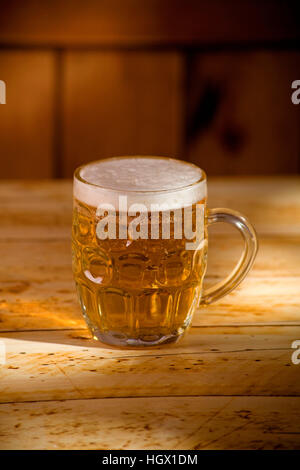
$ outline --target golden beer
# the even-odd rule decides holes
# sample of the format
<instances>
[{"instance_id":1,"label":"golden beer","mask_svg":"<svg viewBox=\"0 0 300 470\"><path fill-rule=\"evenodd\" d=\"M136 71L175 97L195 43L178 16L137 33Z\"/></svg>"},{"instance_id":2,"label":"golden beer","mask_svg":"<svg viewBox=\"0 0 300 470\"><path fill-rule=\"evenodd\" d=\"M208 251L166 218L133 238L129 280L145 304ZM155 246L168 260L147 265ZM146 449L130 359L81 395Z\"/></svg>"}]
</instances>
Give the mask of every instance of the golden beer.
<instances>
[{"instance_id":1,"label":"golden beer","mask_svg":"<svg viewBox=\"0 0 300 470\"><path fill-rule=\"evenodd\" d=\"M83 314L90 329L95 337L110 344L139 345L150 345L173 341L181 336L190 323L194 311L199 299L203 277L205 272L207 247L206 236L202 237L200 249L186 249L186 243L191 241L184 238L184 229L182 239L174 239L174 213L170 210L170 239L162 239L162 226L164 215L162 211L158 214L158 239L129 239L99 239L96 232L97 224L101 218L97 214L97 208L87 204L75 197L73 213L73 271ZM149 234L151 229L151 214L148 214L145 223L149 225ZM116 215L117 224L115 233L119 234L119 211ZM191 216L194 220L196 202L191 207ZM133 218L128 216L128 226ZM205 204L204 198L197 203ZM195 219L192 224L195 231ZM188 164L180 162L183 167Z\"/></svg>"},{"instance_id":2,"label":"golden beer","mask_svg":"<svg viewBox=\"0 0 300 470\"><path fill-rule=\"evenodd\" d=\"M72 239L73 271L83 315L94 338L112 345L132 347L157 345L174 341L181 337L190 324L195 308L200 303L209 303L221 297L238 285L249 270L255 257L257 246L255 231L249 222L241 215L228 209L216 209L206 212L206 174L195 165L164 157L118 157L91 163L77 169L74 176L74 201ZM239 263L231 275L214 287L203 293L202 285L207 263L207 225L219 221L232 223L241 232L245 241L245 250Z\"/></svg>"}]
</instances>

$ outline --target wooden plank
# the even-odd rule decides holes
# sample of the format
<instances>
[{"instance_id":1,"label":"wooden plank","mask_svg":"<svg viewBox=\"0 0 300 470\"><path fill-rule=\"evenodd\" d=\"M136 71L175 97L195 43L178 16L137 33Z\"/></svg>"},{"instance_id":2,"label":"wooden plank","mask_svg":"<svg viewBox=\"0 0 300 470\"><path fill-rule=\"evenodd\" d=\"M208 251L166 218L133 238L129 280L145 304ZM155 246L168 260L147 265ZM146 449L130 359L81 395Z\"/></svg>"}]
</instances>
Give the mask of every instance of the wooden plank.
<instances>
[{"instance_id":1,"label":"wooden plank","mask_svg":"<svg viewBox=\"0 0 300 470\"><path fill-rule=\"evenodd\" d=\"M228 207L236 210L247 216L255 228L259 236L267 234L278 235L294 235L299 233L300 223L300 180L298 176L292 177L273 176L267 177L230 177L208 178L208 207Z\"/></svg>"},{"instance_id":2,"label":"wooden plank","mask_svg":"<svg viewBox=\"0 0 300 470\"><path fill-rule=\"evenodd\" d=\"M13 182L0 185L0 206L2 217L0 252L1 256L1 329L16 329L74 328L85 327L75 294L70 264L71 184L67 182L33 182L29 183ZM260 233L270 233L267 237L260 236L260 250L253 270L238 290L214 305L199 310L193 321L194 325L281 322L299 322L299 273L297 261L299 257L298 217L300 204L299 178L247 178L241 181L229 177L226 181L214 179L210 185L209 198L213 205L227 205L238 209L250 216ZM213 283L225 276L239 255L241 244L231 234L214 234L211 228L207 283Z\"/></svg>"},{"instance_id":3,"label":"wooden plank","mask_svg":"<svg viewBox=\"0 0 300 470\"><path fill-rule=\"evenodd\" d=\"M163 399L159 398L136 398L57 401L41 403L11 404L0 405L1 420L0 429L0 449L7 449L149 449L300 449L299 411L300 401L298 397L171 397Z\"/></svg>"},{"instance_id":4,"label":"wooden plank","mask_svg":"<svg viewBox=\"0 0 300 470\"><path fill-rule=\"evenodd\" d=\"M205 307L198 308L192 321L193 326L211 325L260 324L281 324L300 324L299 291L299 278L277 278L277 280L248 277L238 289L216 303ZM19 330L60 329L68 328L74 329L86 326L85 325L75 293L73 281L62 283L49 278L49 282L41 281L41 285L37 282L30 287L23 281L16 281L3 283L0 302L1 324L1 331Z\"/></svg>"},{"instance_id":5,"label":"wooden plank","mask_svg":"<svg viewBox=\"0 0 300 470\"><path fill-rule=\"evenodd\" d=\"M241 288L223 301L196 314L191 329L182 342L172 346L150 350L114 350L92 340L86 329L74 329L84 325L74 293L69 260L69 235L65 232L60 240L48 235L47 230L55 228L55 222L66 230L70 225L71 201L70 186L49 183L24 185L13 183L0 189L0 200L5 212L5 231L1 233L0 252L3 270L0 274L3 323L10 328L62 328L58 331L1 332L0 339L6 346L7 362L0 369L0 401L7 402L0 405L0 448L99 449L123 448L160 449L277 448L300 449L299 424L300 407L298 369L291 361L291 343L299 337L299 273L297 263L299 248L299 233L289 229L299 208L299 179L281 179L246 180L244 187L239 181L216 182L213 202L218 202L233 188L228 202L237 204L258 214L259 229L270 234L261 238L261 250L254 269ZM210 282L223 275L239 249L236 238L226 234L213 234ZM236 326L240 318L246 323L262 321L264 327ZM290 324L285 326L267 326L266 321L276 321L276 317ZM208 326L208 322L217 324L226 321L230 326L220 328ZM23 239L14 232L27 228L28 232ZM23 211L13 209L23 200ZM279 193L277 184L284 181Z\"/></svg>"},{"instance_id":6,"label":"wooden plank","mask_svg":"<svg viewBox=\"0 0 300 470\"><path fill-rule=\"evenodd\" d=\"M71 251L70 240L58 240L38 241L32 240L0 241L0 253L1 261L0 276L1 282L8 282L7 290L3 287L2 293L20 293L30 288L30 284L47 284L51 280L62 283L63 288L71 287L69 282L73 282L71 270ZM250 275L253 282L260 282L255 278L272 278L276 283L282 279L285 283L290 278L296 278L300 276L300 268L297 262L300 255L300 237L293 237L275 238L267 236L260 238L260 249ZM239 245L239 238L235 238L226 234L222 235L214 235L209 247L209 268L207 276L211 282L215 282L228 274L239 258L242 246ZM26 289L9 288L9 283L13 286L19 282L26 284Z\"/></svg>"},{"instance_id":7,"label":"wooden plank","mask_svg":"<svg viewBox=\"0 0 300 470\"><path fill-rule=\"evenodd\" d=\"M41 51L7 50L0 50L0 78L6 82L6 104L1 106L0 117L1 165L0 178L41 178L53 176L54 140L54 113L55 61L53 52Z\"/></svg>"},{"instance_id":8,"label":"wooden plank","mask_svg":"<svg viewBox=\"0 0 300 470\"><path fill-rule=\"evenodd\" d=\"M281 278L296 277L300 276L300 267L295 260L300 259L300 237L296 236L277 236L267 235L265 236L259 236L259 248L256 259L250 273L251 278ZM229 234L214 232L209 232L208 267L206 277L210 278L209 281L216 282L213 278L222 278L229 274L230 270L234 267L242 253L243 247L243 240L233 232Z\"/></svg>"},{"instance_id":9,"label":"wooden plank","mask_svg":"<svg viewBox=\"0 0 300 470\"><path fill-rule=\"evenodd\" d=\"M78 0L66 1L62 3L58 0L44 1L42 4L36 0L30 0L22 7L16 0L12 0L1 10L0 31L0 41L7 44L46 44L65 46L82 44L87 45L121 45L128 46L162 44L219 44L263 41L269 43L300 38L298 25L292 2L269 1L253 2L249 0L242 2L231 0L224 2L218 0L198 2L194 0L187 0L184 4L179 0L168 1L148 0L141 2L137 0L87 0L84 5Z\"/></svg>"},{"instance_id":10,"label":"wooden plank","mask_svg":"<svg viewBox=\"0 0 300 470\"><path fill-rule=\"evenodd\" d=\"M178 53L136 52L106 52L87 51L83 52L65 52L64 57L64 88L63 123L64 127L63 150L63 175L70 177L78 165L97 159L117 155L136 155L140 154L157 155L178 155L181 147L182 97L181 89L182 81L182 61Z\"/></svg>"},{"instance_id":11,"label":"wooden plank","mask_svg":"<svg viewBox=\"0 0 300 470\"><path fill-rule=\"evenodd\" d=\"M219 301L206 307L198 309L193 320L193 325L210 324L221 324L261 322L299 322L300 318L300 286L299 277L291 277L274 279L273 277L255 278L250 274L246 280L233 292Z\"/></svg>"},{"instance_id":12,"label":"wooden plank","mask_svg":"<svg viewBox=\"0 0 300 470\"><path fill-rule=\"evenodd\" d=\"M6 363L0 369L0 403L70 399L116 397L159 396L240 395L300 396L300 386L297 366L290 361L294 351L291 347L292 342L300 337L300 325L287 334L282 326L281 334L273 335L255 334L257 328L252 330L252 335L224 335L216 328L214 334L207 335L205 329L195 328L178 344L153 349L131 350L122 350L112 349L93 340L83 330L70 332L64 331L54 332L1 333L0 338L4 343L6 351Z\"/></svg>"},{"instance_id":13,"label":"wooden plank","mask_svg":"<svg viewBox=\"0 0 300 470\"><path fill-rule=\"evenodd\" d=\"M243 51L245 52L211 53L195 55L188 72L189 81L188 88L188 103L187 154L191 160L204 168L208 174L224 175L229 174L276 174L297 173L299 169L300 142L299 138L300 108L291 103L291 84L300 73L300 52L291 52Z\"/></svg>"},{"instance_id":14,"label":"wooden plank","mask_svg":"<svg viewBox=\"0 0 300 470\"><path fill-rule=\"evenodd\" d=\"M300 235L300 177L245 177L241 178L233 177L217 178L208 176L208 207L228 207L240 211L250 219L260 236L269 235L284 235L289 236ZM6 182L0 184L0 209L2 216L0 234L0 239L19 240L30 239L34 240L62 238L69 239L72 213L72 185L70 181ZM226 225L218 223L218 231L222 233L226 231ZM216 228L210 228L208 233L213 233Z\"/></svg>"},{"instance_id":15,"label":"wooden plank","mask_svg":"<svg viewBox=\"0 0 300 470\"><path fill-rule=\"evenodd\" d=\"M72 216L72 185L71 181L40 180L38 181L5 181L0 186L0 210L3 215L0 233L0 239L15 240L22 240L26 239L39 241L43 239L45 240L62 239L70 239Z\"/></svg>"},{"instance_id":16,"label":"wooden plank","mask_svg":"<svg viewBox=\"0 0 300 470\"><path fill-rule=\"evenodd\" d=\"M13 242L0 241L0 256L1 260L0 277L0 330L24 329L77 328L85 326L76 296L71 267L71 249L69 240L42 241L29 240ZM260 250L252 271L238 289L217 303L198 310L193 318L193 325L214 324L230 324L256 322L300 322L300 291L298 258L300 245L298 237L282 238L265 237L260 239ZM241 248L236 239L226 235L214 237L209 256L209 267L204 286L212 285L227 275L239 256Z\"/></svg>"}]
</instances>

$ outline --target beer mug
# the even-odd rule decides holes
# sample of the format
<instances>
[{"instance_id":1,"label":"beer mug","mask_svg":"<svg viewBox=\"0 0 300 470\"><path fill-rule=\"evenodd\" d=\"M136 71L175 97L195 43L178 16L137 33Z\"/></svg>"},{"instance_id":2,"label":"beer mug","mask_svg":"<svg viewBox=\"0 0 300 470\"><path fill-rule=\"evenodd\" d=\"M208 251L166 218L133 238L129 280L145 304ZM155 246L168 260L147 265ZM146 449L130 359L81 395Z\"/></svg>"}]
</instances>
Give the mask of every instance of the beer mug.
<instances>
[{"instance_id":1,"label":"beer mug","mask_svg":"<svg viewBox=\"0 0 300 470\"><path fill-rule=\"evenodd\" d=\"M215 301L232 291L244 278L253 264L257 250L257 240L254 228L244 216L230 209L206 209L207 185L205 172L194 164L166 157L116 157L97 161L79 167L74 174L74 201L72 238L73 272L83 315L94 338L116 347L137 347L154 346L177 341L190 326L195 309ZM235 226L244 238L244 251L236 267L227 278L207 290L203 289L203 279L206 271L208 246L207 239L207 227L217 222L227 222Z\"/></svg>"}]
</instances>

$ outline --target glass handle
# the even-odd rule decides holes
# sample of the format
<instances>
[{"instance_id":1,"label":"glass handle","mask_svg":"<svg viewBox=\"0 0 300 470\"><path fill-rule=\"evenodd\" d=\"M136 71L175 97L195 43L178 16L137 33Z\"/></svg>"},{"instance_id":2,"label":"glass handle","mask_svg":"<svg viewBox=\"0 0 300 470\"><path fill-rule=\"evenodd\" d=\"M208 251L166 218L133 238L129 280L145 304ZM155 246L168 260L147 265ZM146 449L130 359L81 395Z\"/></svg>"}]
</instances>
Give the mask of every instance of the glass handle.
<instances>
[{"instance_id":1,"label":"glass handle","mask_svg":"<svg viewBox=\"0 0 300 470\"><path fill-rule=\"evenodd\" d=\"M245 277L249 271L255 259L258 247L258 242L255 230L247 218L238 212L230 209L221 208L212 209L207 212L207 223L210 225L219 222L226 222L235 226L239 231L243 237L245 245L243 253L238 263L229 276L215 285L205 290L202 294L200 305L207 305L219 299L229 293L237 287Z\"/></svg>"}]
</instances>

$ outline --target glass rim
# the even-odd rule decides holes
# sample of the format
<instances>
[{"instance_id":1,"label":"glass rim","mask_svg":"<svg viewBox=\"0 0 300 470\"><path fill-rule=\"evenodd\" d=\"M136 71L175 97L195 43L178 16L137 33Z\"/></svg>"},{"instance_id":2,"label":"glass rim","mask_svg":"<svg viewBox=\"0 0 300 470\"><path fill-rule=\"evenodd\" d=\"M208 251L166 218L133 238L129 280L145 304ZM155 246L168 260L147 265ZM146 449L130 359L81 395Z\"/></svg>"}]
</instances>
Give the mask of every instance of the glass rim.
<instances>
[{"instance_id":1,"label":"glass rim","mask_svg":"<svg viewBox=\"0 0 300 470\"><path fill-rule=\"evenodd\" d=\"M122 194L146 194L173 193L178 191L182 191L196 186L201 183L207 180L206 174L204 170L195 164L191 162L186 161L171 157L163 156L139 155L125 155L119 156L109 157L92 161L81 165L75 169L74 174L74 179L82 183L92 187L117 193ZM84 179L80 174L81 170L86 167L105 160L113 160L124 159L132 159L138 158L147 159L158 159L173 160L197 169L201 169L201 174L200 178L196 181L192 183L175 188L165 189L138 190L134 189L120 189L112 188L108 186L104 186L99 184L92 183Z\"/></svg>"}]
</instances>

